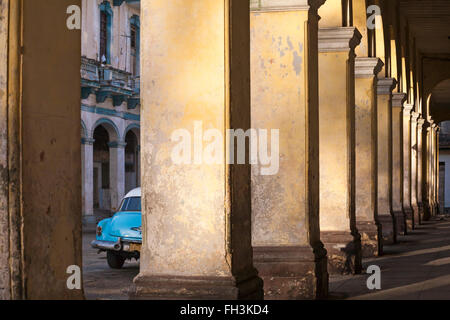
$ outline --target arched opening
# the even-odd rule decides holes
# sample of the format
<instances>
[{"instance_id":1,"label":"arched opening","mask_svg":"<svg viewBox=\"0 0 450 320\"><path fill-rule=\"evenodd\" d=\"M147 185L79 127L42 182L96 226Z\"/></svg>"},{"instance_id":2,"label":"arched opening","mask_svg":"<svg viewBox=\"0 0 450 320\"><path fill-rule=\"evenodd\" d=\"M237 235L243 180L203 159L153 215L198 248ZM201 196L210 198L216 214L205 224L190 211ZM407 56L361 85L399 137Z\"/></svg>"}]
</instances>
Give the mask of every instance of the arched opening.
<instances>
[{"instance_id":1,"label":"arched opening","mask_svg":"<svg viewBox=\"0 0 450 320\"><path fill-rule=\"evenodd\" d=\"M101 124L94 131L93 140L94 138L93 155L93 206L95 215L97 218L110 216L111 206L110 179L110 159L109 144L110 140L108 132Z\"/></svg>"},{"instance_id":2,"label":"arched opening","mask_svg":"<svg viewBox=\"0 0 450 320\"><path fill-rule=\"evenodd\" d=\"M125 150L125 193L127 193L133 189L140 186L140 168L139 157L140 147L138 137L133 129L126 133L125 140L126 145Z\"/></svg>"},{"instance_id":3,"label":"arched opening","mask_svg":"<svg viewBox=\"0 0 450 320\"><path fill-rule=\"evenodd\" d=\"M440 213L450 213L450 111L450 78L439 83L434 87L428 100L429 107L429 111L434 120L439 123L438 139L439 143L438 178L437 185L438 189L437 193Z\"/></svg>"}]
</instances>

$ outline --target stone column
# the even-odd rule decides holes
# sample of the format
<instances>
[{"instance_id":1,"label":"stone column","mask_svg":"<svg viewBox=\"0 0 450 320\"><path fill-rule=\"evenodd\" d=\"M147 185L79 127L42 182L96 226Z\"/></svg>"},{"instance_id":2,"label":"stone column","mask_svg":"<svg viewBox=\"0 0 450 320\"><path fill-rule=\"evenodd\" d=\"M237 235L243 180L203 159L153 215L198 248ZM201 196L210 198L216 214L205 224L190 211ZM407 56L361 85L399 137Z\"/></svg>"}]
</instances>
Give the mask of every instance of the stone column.
<instances>
[{"instance_id":1,"label":"stone column","mask_svg":"<svg viewBox=\"0 0 450 320\"><path fill-rule=\"evenodd\" d=\"M431 127L430 142L430 148L431 146L430 155L430 184L429 189L430 195L429 195L431 211L432 216L436 216L436 199L435 195L436 175L436 132L437 124L433 123Z\"/></svg>"},{"instance_id":2,"label":"stone column","mask_svg":"<svg viewBox=\"0 0 450 320\"><path fill-rule=\"evenodd\" d=\"M211 0L180 1L154 0L141 2L142 40L142 93L143 103L141 113L142 130L141 149L143 241L140 264L140 273L134 280L135 287L131 296L137 299L260 299L264 296L262 282L253 266L251 235L251 168L249 163L236 164L237 143L229 149L225 137L236 129L248 130L250 126L250 23L249 2L239 0ZM249 150L245 149L244 155L249 156Z\"/></svg>"},{"instance_id":3,"label":"stone column","mask_svg":"<svg viewBox=\"0 0 450 320\"><path fill-rule=\"evenodd\" d=\"M125 190L125 149L126 143L122 141L117 141L108 143L110 155L110 183L111 207L111 211L114 212L118 209L122 200L124 196Z\"/></svg>"},{"instance_id":4,"label":"stone column","mask_svg":"<svg viewBox=\"0 0 450 320\"><path fill-rule=\"evenodd\" d=\"M403 211L405 215L406 220L406 224L407 230L412 230L414 225L414 212L411 203L411 113L414 106L409 104L404 103L402 111L402 153L402 167L403 171L402 178L403 202Z\"/></svg>"},{"instance_id":5,"label":"stone column","mask_svg":"<svg viewBox=\"0 0 450 320\"><path fill-rule=\"evenodd\" d=\"M411 135L411 143L410 147L411 155L411 206L414 213L413 219L414 223L411 228L413 229L420 224L420 218L418 202L418 194L417 190L418 180L417 178L418 174L418 137L417 133L418 125L418 119L420 114L416 112L412 112L410 129Z\"/></svg>"},{"instance_id":6,"label":"stone column","mask_svg":"<svg viewBox=\"0 0 450 320\"><path fill-rule=\"evenodd\" d=\"M436 170L435 189L434 187L435 192L436 212L436 214L440 214L443 213L443 209L441 213L441 211L440 207L439 190L440 167L439 158L439 136L440 128L439 126L436 127L435 146L436 157L435 155Z\"/></svg>"},{"instance_id":7,"label":"stone column","mask_svg":"<svg viewBox=\"0 0 450 320\"><path fill-rule=\"evenodd\" d=\"M423 130L423 158L423 171L422 169L423 175L422 177L423 181L422 186L423 206L424 210L423 215L423 221L428 221L431 217L430 195L429 191L430 181L429 182L430 176L430 154L431 150L430 143L431 128L433 120L428 120L425 124Z\"/></svg>"},{"instance_id":8,"label":"stone column","mask_svg":"<svg viewBox=\"0 0 450 320\"><path fill-rule=\"evenodd\" d=\"M418 218L419 216L419 224L421 224L424 213L423 189L423 170L424 166L423 151L423 140L424 142L423 136L425 120L420 116L417 122L417 187L416 185L418 202L419 213Z\"/></svg>"},{"instance_id":9,"label":"stone column","mask_svg":"<svg viewBox=\"0 0 450 320\"><path fill-rule=\"evenodd\" d=\"M357 228L361 236L362 253L363 257L369 257L381 254L382 250L382 233L381 226L378 221L377 212L377 121L376 76L380 72L383 64L380 58L356 58L355 65L355 178L355 202L356 220Z\"/></svg>"},{"instance_id":10,"label":"stone column","mask_svg":"<svg viewBox=\"0 0 450 320\"><path fill-rule=\"evenodd\" d=\"M377 204L378 208L378 219L382 226L383 243L396 243L395 220L392 211L392 158L392 90L395 88L396 80L392 78L379 78L377 84L377 121L378 133L377 137L378 147L377 151L378 163L377 169L378 171L378 200Z\"/></svg>"},{"instance_id":11,"label":"stone column","mask_svg":"<svg viewBox=\"0 0 450 320\"><path fill-rule=\"evenodd\" d=\"M356 228L355 205L355 156L354 152L355 144L355 128L354 124L355 108L355 94L354 90L355 60L354 48L359 44L361 36L357 29L353 27L319 28L319 83L320 163L320 219L321 237L328 252L329 272L333 273L352 272L359 273L361 269L361 247L360 236Z\"/></svg>"},{"instance_id":12,"label":"stone column","mask_svg":"<svg viewBox=\"0 0 450 320\"><path fill-rule=\"evenodd\" d=\"M406 94L402 93L393 93L392 96L392 208L394 216L396 220L397 234L406 234L407 231L406 226L406 217L403 211L403 203L402 178L403 174L402 161L402 151L403 145L402 140L402 134L403 120L402 111L403 105L406 99Z\"/></svg>"},{"instance_id":13,"label":"stone column","mask_svg":"<svg viewBox=\"0 0 450 320\"><path fill-rule=\"evenodd\" d=\"M270 175L261 175L261 164L252 166L252 203L254 263L264 281L265 299L306 299L327 297L328 280L326 252L320 239L318 206L319 198L318 180L319 172L318 162L319 150L317 57L318 53L317 42L318 23L317 8L323 1L298 0L289 2L291 6L285 7L278 1L265 1L262 5L257 1L251 2L251 101L252 129L280 128L279 149L283 155L280 159L278 171Z\"/></svg>"},{"instance_id":14,"label":"stone column","mask_svg":"<svg viewBox=\"0 0 450 320\"><path fill-rule=\"evenodd\" d=\"M93 150L94 139L86 138L82 138L82 146L81 150L82 158L82 205L83 223L96 223L93 209Z\"/></svg>"},{"instance_id":15,"label":"stone column","mask_svg":"<svg viewBox=\"0 0 450 320\"><path fill-rule=\"evenodd\" d=\"M434 192L433 193L434 187L434 174L435 170L434 169L435 163L434 159L435 137L434 139L436 125L433 120L431 124L430 129L430 133L428 137L430 148L429 146L428 159L428 164L429 162L428 169L428 200L430 207L430 217L434 216L435 215L435 211Z\"/></svg>"}]
</instances>

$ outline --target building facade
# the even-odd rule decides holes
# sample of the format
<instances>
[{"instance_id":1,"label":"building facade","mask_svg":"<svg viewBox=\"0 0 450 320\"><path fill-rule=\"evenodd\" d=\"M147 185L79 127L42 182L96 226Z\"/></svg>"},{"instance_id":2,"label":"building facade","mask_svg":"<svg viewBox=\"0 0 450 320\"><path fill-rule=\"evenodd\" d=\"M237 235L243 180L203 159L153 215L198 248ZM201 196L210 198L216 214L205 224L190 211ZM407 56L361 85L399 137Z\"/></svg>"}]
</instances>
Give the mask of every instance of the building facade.
<instances>
[{"instance_id":1,"label":"building facade","mask_svg":"<svg viewBox=\"0 0 450 320\"><path fill-rule=\"evenodd\" d=\"M81 113L82 134L82 182L83 216L85 222L93 222L117 209L123 196L130 190L140 185L139 177L140 121L140 1L133 0L125 1L82 0L82 7Z\"/></svg>"},{"instance_id":2,"label":"building facade","mask_svg":"<svg viewBox=\"0 0 450 320\"><path fill-rule=\"evenodd\" d=\"M137 4L131 1L61 0L31 1L7 0L0 2L0 102L0 184L0 298L5 299L82 299L82 290L67 290L67 266L82 265L81 215L95 206L113 209L127 188L126 155L139 153L139 142L131 153L128 132L138 133L140 114L142 127L142 174L142 193L143 241L139 274L130 295L135 298L246 299L314 299L328 296L328 273L361 273L361 259L371 257L376 262L385 245L397 245L397 236L414 230L437 215L439 206L439 123L449 120L450 45L448 38L450 7L449 1L381 0L250 0L141 1L141 24L136 23ZM275 176L256 175L249 164L173 164L171 133L200 121L225 136L229 129L279 128L280 164ZM83 32L64 28L67 7L76 4L83 8ZM136 76L142 74L142 109L133 108L137 95ZM80 50L83 56L82 79L82 122L80 127ZM142 43L137 35L133 45L129 37L140 24L142 28ZM142 46L141 64L130 53ZM87 190L90 178L102 191ZM218 146L225 155L228 146L222 138ZM83 153L85 171L81 169L80 157ZM95 31L87 34L88 24ZM84 144L80 147L80 128Z\"/></svg>"}]
</instances>

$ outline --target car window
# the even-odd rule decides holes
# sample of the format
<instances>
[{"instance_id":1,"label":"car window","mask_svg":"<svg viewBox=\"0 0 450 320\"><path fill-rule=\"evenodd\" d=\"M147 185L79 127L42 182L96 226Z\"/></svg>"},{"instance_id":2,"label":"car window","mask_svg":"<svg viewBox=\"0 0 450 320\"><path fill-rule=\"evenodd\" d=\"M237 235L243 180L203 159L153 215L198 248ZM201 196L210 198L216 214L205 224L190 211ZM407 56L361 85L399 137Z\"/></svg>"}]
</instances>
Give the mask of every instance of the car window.
<instances>
[{"instance_id":1,"label":"car window","mask_svg":"<svg viewBox=\"0 0 450 320\"><path fill-rule=\"evenodd\" d=\"M125 198L122 203L120 210L122 212L137 211L141 211L141 198L139 197L128 197L130 198Z\"/></svg>"}]
</instances>

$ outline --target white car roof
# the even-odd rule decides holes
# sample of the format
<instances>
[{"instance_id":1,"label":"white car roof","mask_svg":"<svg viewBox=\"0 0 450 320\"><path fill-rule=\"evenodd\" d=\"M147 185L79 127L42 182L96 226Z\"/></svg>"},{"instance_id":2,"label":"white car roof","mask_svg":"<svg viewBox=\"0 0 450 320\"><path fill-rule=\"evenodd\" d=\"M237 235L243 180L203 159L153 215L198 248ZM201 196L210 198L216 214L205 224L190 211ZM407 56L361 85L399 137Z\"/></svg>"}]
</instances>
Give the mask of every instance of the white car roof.
<instances>
[{"instance_id":1,"label":"white car roof","mask_svg":"<svg viewBox=\"0 0 450 320\"><path fill-rule=\"evenodd\" d=\"M140 187L135 189L134 189L129 192L124 198L137 197L141 197L141 189Z\"/></svg>"}]
</instances>

